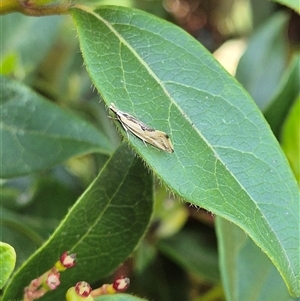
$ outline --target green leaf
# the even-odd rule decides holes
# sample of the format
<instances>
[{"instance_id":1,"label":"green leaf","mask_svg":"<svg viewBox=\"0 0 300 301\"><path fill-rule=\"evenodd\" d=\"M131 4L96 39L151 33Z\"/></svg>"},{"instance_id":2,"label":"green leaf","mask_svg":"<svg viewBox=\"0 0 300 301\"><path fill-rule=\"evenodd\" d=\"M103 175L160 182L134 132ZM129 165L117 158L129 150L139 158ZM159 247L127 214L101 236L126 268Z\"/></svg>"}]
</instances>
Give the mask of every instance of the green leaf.
<instances>
[{"instance_id":1,"label":"green leaf","mask_svg":"<svg viewBox=\"0 0 300 301\"><path fill-rule=\"evenodd\" d=\"M289 7L294 10L299 14L300 14L300 9L299 0L273 0L273 1L284 5L288 7Z\"/></svg>"},{"instance_id":2,"label":"green leaf","mask_svg":"<svg viewBox=\"0 0 300 301\"><path fill-rule=\"evenodd\" d=\"M278 137L280 136L281 128L284 121L285 120L289 110L299 93L300 71L300 55L295 55L292 60L290 65L287 69L280 82L280 84L276 93L270 101L269 106L265 109L264 113L265 117L270 125L274 134Z\"/></svg>"},{"instance_id":3,"label":"green leaf","mask_svg":"<svg viewBox=\"0 0 300 301\"><path fill-rule=\"evenodd\" d=\"M44 221L48 219L55 221L60 221L65 215L83 190L78 188L80 188L78 179L70 177L73 175L67 173L61 166L58 166L48 173L43 173L42 177L39 175L34 183L35 189L31 197L30 202L22 211L22 214L33 217L39 217ZM53 191L55 191L55 202L53 202ZM57 204L61 205L57 209Z\"/></svg>"},{"instance_id":4,"label":"green leaf","mask_svg":"<svg viewBox=\"0 0 300 301\"><path fill-rule=\"evenodd\" d=\"M209 52L184 31L171 24L146 13L126 8L108 6L92 11L87 8L75 9L71 12L76 22L81 48L87 68L95 85L107 104L113 102L121 110L127 112L153 128L168 133L174 146L174 153L170 154L145 145L141 140L130 134L127 138L132 146L165 184L174 192L187 201L204 208L231 221L241 227L264 251L276 265L292 293L300 296L299 250L299 198L297 184L288 164L287 160L264 118L248 94L215 60Z\"/></svg>"},{"instance_id":5,"label":"green leaf","mask_svg":"<svg viewBox=\"0 0 300 301\"><path fill-rule=\"evenodd\" d=\"M1 290L9 278L14 269L16 261L16 254L14 248L8 244L0 241L0 288Z\"/></svg>"},{"instance_id":6,"label":"green leaf","mask_svg":"<svg viewBox=\"0 0 300 301\"><path fill-rule=\"evenodd\" d=\"M17 63L17 58L18 58L16 53L10 53L10 54L6 56L4 60L1 60L0 70L0 74L7 75L13 72L13 71L16 67Z\"/></svg>"},{"instance_id":7,"label":"green leaf","mask_svg":"<svg viewBox=\"0 0 300 301\"><path fill-rule=\"evenodd\" d=\"M221 218L217 218L217 232L219 239L220 267L223 280L222 282L227 300L236 301L272 301L276 300L285 301L300 300L291 297L280 275L270 260L253 242L241 229Z\"/></svg>"},{"instance_id":8,"label":"green leaf","mask_svg":"<svg viewBox=\"0 0 300 301\"><path fill-rule=\"evenodd\" d=\"M51 268L63 252L68 250L77 254L77 265L73 268L62 273L60 278L61 284L58 289L46 294L41 300L45 301L58 300L64 300L64 295L68 288L83 280L93 283L107 275L115 269L131 254L146 230L151 216L152 208L152 182L151 177L145 169L143 165L126 146L122 145L115 153L86 191L82 195L44 246L37 251L17 272L4 292L2 301L21 299L24 287L29 284L31 280L41 275Z\"/></svg>"},{"instance_id":9,"label":"green leaf","mask_svg":"<svg viewBox=\"0 0 300 301\"><path fill-rule=\"evenodd\" d=\"M294 104L289 113L282 130L282 147L285 152L288 159L296 177L298 181L298 184L300 184L300 155L299 157L300 151L300 129L299 125L300 107L300 95L298 95Z\"/></svg>"},{"instance_id":10,"label":"green leaf","mask_svg":"<svg viewBox=\"0 0 300 301\"><path fill-rule=\"evenodd\" d=\"M20 239L16 239L16 238L15 235L9 235L8 232L13 231L23 236L27 239L34 244L34 250L38 246L42 245L43 239L41 235L44 232L38 227L34 227L37 223L38 218L31 218L25 215L13 212L5 208L1 208L1 214L2 212L1 220L3 228L7 230L5 232L3 235L10 244L14 245L15 249L17 249L13 243L8 240L11 239L15 239L20 244L19 247L20 250L24 251L24 242ZM44 220L44 224L40 223L39 226L43 225L48 233L50 229L53 230L51 226L47 225L48 224L46 220ZM29 244L27 240L27 247Z\"/></svg>"},{"instance_id":11,"label":"green leaf","mask_svg":"<svg viewBox=\"0 0 300 301\"><path fill-rule=\"evenodd\" d=\"M289 16L288 14L281 12L274 15L265 22L255 33L250 40L246 51L241 58L236 73L236 77L238 80L250 94L257 104L259 108L263 111L268 107L271 100L278 87L280 81L284 72L287 63L288 49L287 44L286 29Z\"/></svg>"},{"instance_id":12,"label":"green leaf","mask_svg":"<svg viewBox=\"0 0 300 301\"><path fill-rule=\"evenodd\" d=\"M41 220L33 219L12 212L4 208L0 207L1 213L1 239L6 242L13 246L17 255L16 264L16 268L20 267L24 262L37 248L41 246L44 241L44 237L49 237L49 233L53 232L53 227L50 229L48 221L44 221L44 223L41 223ZM39 222L40 226L42 224L45 235L48 229L48 234L43 237L41 235L37 229L33 226Z\"/></svg>"},{"instance_id":13,"label":"green leaf","mask_svg":"<svg viewBox=\"0 0 300 301\"><path fill-rule=\"evenodd\" d=\"M19 64L14 67L14 74L23 78L25 74L27 75L36 68L53 44L55 35L62 19L60 16L45 16L42 18L31 17L18 14L9 14L1 17L0 43L1 47L0 54L1 61L0 65L13 55L16 56L15 59Z\"/></svg>"},{"instance_id":14,"label":"green leaf","mask_svg":"<svg viewBox=\"0 0 300 301\"><path fill-rule=\"evenodd\" d=\"M112 152L112 147L108 139L89 123L81 119L75 115L63 110L21 84L3 77L0 78L1 84L0 103L1 109L0 130L0 134L2 142L1 147L1 160L2 164L0 172L0 177L5 178L10 177L14 177L48 168L65 160L73 156L85 154L96 151L108 154Z\"/></svg>"}]
</instances>

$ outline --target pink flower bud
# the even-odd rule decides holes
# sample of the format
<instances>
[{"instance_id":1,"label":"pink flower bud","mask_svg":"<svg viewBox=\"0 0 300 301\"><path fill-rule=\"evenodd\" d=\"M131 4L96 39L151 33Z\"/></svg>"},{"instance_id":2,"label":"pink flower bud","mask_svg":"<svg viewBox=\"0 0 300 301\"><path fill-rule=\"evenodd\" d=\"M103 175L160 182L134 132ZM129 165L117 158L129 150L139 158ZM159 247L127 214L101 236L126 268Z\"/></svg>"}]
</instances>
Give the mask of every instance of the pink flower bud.
<instances>
[{"instance_id":1,"label":"pink flower bud","mask_svg":"<svg viewBox=\"0 0 300 301\"><path fill-rule=\"evenodd\" d=\"M50 288L52 290L56 289L60 284L60 279L59 281L60 275L59 273L49 273L45 282L49 289Z\"/></svg>"},{"instance_id":2,"label":"pink flower bud","mask_svg":"<svg viewBox=\"0 0 300 301\"><path fill-rule=\"evenodd\" d=\"M87 296L83 296L79 295L77 291L75 286L74 286L70 288L69 288L66 294L66 300L69 301L95 301L95 300L92 295Z\"/></svg>"},{"instance_id":3,"label":"pink flower bud","mask_svg":"<svg viewBox=\"0 0 300 301\"><path fill-rule=\"evenodd\" d=\"M61 255L60 260L61 264L66 268L70 268L76 265L76 261L75 263L76 258L76 254L72 253L74 254L70 254L67 252L65 252Z\"/></svg>"},{"instance_id":4,"label":"pink flower bud","mask_svg":"<svg viewBox=\"0 0 300 301\"><path fill-rule=\"evenodd\" d=\"M121 276L121 277L115 280L113 284L113 287L116 291L121 292L125 291L129 286L130 282L130 279L127 277Z\"/></svg>"},{"instance_id":5,"label":"pink flower bud","mask_svg":"<svg viewBox=\"0 0 300 301\"><path fill-rule=\"evenodd\" d=\"M75 287L75 290L77 294L83 297L88 297L90 294L92 290L91 286L86 282L84 281L80 281L82 282L78 282Z\"/></svg>"}]
</instances>

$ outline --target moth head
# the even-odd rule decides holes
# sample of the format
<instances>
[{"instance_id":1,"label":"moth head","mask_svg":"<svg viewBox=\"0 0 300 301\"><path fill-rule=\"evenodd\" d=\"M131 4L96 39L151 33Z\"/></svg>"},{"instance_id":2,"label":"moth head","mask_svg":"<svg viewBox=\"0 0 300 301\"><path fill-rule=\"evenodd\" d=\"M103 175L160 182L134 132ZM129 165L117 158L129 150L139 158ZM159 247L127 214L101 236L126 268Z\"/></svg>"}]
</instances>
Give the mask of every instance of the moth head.
<instances>
[{"instance_id":1,"label":"moth head","mask_svg":"<svg viewBox=\"0 0 300 301\"><path fill-rule=\"evenodd\" d=\"M116 113L117 109L114 103L111 103L109 107L114 113L115 111Z\"/></svg>"}]
</instances>

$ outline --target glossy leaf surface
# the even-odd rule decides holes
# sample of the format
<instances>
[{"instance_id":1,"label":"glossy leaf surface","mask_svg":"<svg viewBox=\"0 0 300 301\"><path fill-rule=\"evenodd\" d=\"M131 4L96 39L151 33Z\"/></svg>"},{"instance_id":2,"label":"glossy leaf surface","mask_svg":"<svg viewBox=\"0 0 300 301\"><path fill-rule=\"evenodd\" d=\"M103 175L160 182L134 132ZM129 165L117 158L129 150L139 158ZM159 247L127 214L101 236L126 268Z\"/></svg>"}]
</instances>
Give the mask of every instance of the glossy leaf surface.
<instances>
[{"instance_id":1,"label":"glossy leaf surface","mask_svg":"<svg viewBox=\"0 0 300 301\"><path fill-rule=\"evenodd\" d=\"M107 104L114 103L121 110L127 112L151 127L168 133L174 146L174 154L169 154L146 145L139 139L131 135L127 136L131 145L143 158L154 172L176 193L185 200L223 217L240 226L267 254L278 268L293 295L300 295L299 236L299 198L297 185L286 159L270 129L259 110L246 92L214 59L200 44L183 31L175 26L146 13L125 8L108 6L94 11L84 7L73 10L85 63L95 85Z\"/></svg>"}]
</instances>

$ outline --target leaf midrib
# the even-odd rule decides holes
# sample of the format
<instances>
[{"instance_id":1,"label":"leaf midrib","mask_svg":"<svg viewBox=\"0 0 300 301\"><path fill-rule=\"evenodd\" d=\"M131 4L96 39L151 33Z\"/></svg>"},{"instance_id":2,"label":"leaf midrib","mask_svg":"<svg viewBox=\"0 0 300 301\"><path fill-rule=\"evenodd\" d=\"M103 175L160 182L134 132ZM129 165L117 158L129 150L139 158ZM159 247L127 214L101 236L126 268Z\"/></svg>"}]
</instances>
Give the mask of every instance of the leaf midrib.
<instances>
[{"instance_id":1,"label":"leaf midrib","mask_svg":"<svg viewBox=\"0 0 300 301\"><path fill-rule=\"evenodd\" d=\"M94 11L87 7L78 5L76 7L84 11L93 15L97 19L108 27L115 35L134 55L137 59L144 67L153 78L160 86L164 92L166 96L170 99L171 104L169 107L169 117L170 115L171 105L175 106L182 116L185 116L186 120L193 123L184 113L181 108L180 108L167 90L163 83L141 58L138 54L117 31L110 23L94 12ZM276 239L282 250L285 256L287 262L289 262L288 257L276 233L272 229L271 225L266 217L260 209L257 202L256 203L249 193L238 179L230 172L229 173L239 186L245 193L254 204L260 214L265 222L265 224ZM219 155L205 137L198 129L195 129L197 133L203 140L211 150L215 156L218 161L228 170L226 165L221 159ZM169 129L172 130L171 124L168 118ZM241 222L240 227L245 230L243 225ZM174 82L174 84L180 85L180 83ZM251 120L247 119L248 120L255 126ZM236 107L240 112L244 115L240 110L240 109ZM220 97L220 94L214 96ZM264 161L264 165L268 163ZM253 153L248 153L251 154L253 157ZM295 276L294 272L291 273ZM193 89L197 90L199 89L195 89L193 86ZM223 98L227 103L227 100ZM240 150L237 152L241 152Z\"/></svg>"}]
</instances>

